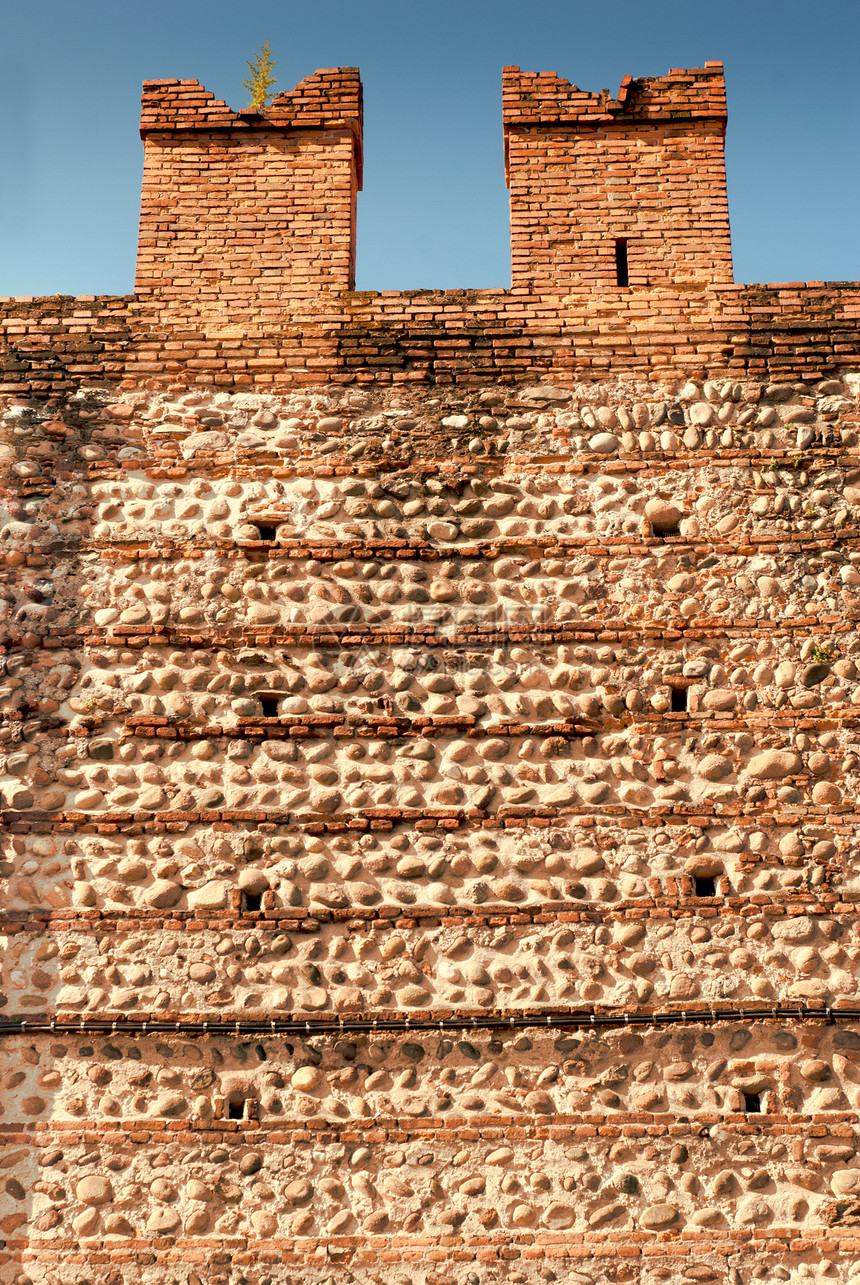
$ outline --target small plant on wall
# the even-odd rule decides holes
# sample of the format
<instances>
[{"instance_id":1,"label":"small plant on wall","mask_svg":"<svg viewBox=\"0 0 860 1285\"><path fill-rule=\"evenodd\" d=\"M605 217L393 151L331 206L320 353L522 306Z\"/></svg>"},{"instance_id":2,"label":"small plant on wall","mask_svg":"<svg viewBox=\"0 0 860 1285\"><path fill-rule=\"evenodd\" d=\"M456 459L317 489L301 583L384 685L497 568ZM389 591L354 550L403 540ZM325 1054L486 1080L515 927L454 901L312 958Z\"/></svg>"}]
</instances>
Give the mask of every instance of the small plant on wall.
<instances>
[{"instance_id":1,"label":"small plant on wall","mask_svg":"<svg viewBox=\"0 0 860 1285\"><path fill-rule=\"evenodd\" d=\"M266 38L254 60L247 63L251 76L242 82L249 95L248 110L261 111L273 97L273 90L278 78L272 74L278 62L272 59L269 43Z\"/></svg>"}]
</instances>

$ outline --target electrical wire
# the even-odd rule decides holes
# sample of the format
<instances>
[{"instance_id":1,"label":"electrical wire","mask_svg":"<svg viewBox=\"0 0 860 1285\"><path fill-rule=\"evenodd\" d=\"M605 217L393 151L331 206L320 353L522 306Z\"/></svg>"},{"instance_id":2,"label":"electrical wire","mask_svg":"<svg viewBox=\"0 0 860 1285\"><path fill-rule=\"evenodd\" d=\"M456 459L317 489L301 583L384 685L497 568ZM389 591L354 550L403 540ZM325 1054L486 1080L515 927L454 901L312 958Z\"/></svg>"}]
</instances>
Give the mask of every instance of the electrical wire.
<instances>
[{"instance_id":1,"label":"electrical wire","mask_svg":"<svg viewBox=\"0 0 860 1285\"><path fill-rule=\"evenodd\" d=\"M496 1031L531 1028L569 1029L711 1024L733 1022L825 1020L828 1024L860 1021L860 1008L845 1008L778 1005L758 1008L741 1007L673 1010L661 1012L534 1009L519 1013L451 1014L437 1017L386 1015L375 1017L336 1018L301 1015L272 1018L237 1019L217 1014L210 1018L164 1020L120 1017L114 1018L41 1014L36 1016L0 1019L0 1035L86 1034L107 1036L120 1035L254 1036L292 1036L463 1031Z\"/></svg>"}]
</instances>

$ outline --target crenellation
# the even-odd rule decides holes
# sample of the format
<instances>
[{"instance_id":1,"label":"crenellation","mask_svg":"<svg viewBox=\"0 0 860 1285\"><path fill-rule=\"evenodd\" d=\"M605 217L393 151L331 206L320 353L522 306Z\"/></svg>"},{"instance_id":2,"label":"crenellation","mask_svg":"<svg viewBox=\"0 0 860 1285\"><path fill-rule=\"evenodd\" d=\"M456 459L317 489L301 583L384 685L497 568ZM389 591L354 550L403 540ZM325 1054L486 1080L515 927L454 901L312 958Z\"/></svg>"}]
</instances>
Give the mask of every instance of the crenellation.
<instances>
[{"instance_id":1,"label":"crenellation","mask_svg":"<svg viewBox=\"0 0 860 1285\"><path fill-rule=\"evenodd\" d=\"M682 287L701 281L731 283L732 275L724 157L726 113L722 63L650 80L625 77L616 100L603 92L587 95L558 77L523 75L516 66L504 69L503 105L506 175L511 194L512 278L514 287L607 291L673 283Z\"/></svg>"}]
</instances>

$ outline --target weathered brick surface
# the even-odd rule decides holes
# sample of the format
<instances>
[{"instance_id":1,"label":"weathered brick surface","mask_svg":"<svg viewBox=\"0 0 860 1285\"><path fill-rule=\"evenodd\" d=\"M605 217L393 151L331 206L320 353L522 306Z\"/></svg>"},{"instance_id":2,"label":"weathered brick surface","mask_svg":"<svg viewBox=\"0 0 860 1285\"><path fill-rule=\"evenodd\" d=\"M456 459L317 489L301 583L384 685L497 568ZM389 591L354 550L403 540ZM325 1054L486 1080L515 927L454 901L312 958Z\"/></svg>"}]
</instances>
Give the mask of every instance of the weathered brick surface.
<instances>
[{"instance_id":1,"label":"weathered brick surface","mask_svg":"<svg viewBox=\"0 0 860 1285\"><path fill-rule=\"evenodd\" d=\"M143 299L0 301L0 321L8 351L0 392L44 397L74 392L82 379L95 384L133 378L143 386L167 387L174 382L224 390L284 391L328 381L344 386L437 385L479 389L552 380L596 382L612 377L683 381L692 376L717 380L755 378L814 382L857 367L860 290L854 283L652 287L639 294L607 287L598 294L566 289L524 293L496 290L333 295L327 300L292 300L286 296L235 301L229 315L208 316L194 298L163 309Z\"/></svg>"},{"instance_id":2,"label":"weathered brick surface","mask_svg":"<svg viewBox=\"0 0 860 1285\"><path fill-rule=\"evenodd\" d=\"M130 297L1 301L0 744L2 992L0 1278L22 1285L333 1285L503 1285L856 1280L857 1224L860 678L860 291L856 283L732 284L722 154L725 107L719 63L593 95L548 75L506 70L504 117L512 206L513 290L360 293L350 291L361 155L361 84L352 68L317 72L259 114L232 111L193 81L148 81L143 94L145 171L137 293ZM614 280L617 239L628 240L629 286Z\"/></svg>"},{"instance_id":3,"label":"weathered brick surface","mask_svg":"<svg viewBox=\"0 0 860 1285\"><path fill-rule=\"evenodd\" d=\"M356 197L361 185L362 92L357 68L315 73L292 91L279 95L265 112L234 113L194 81L153 81L145 83L140 133L144 140L144 165L136 296L157 300L157 306L184 305L199 314L221 317L237 308L242 313L283 298L313 297L321 290L343 291L353 288Z\"/></svg>"},{"instance_id":4,"label":"weathered brick surface","mask_svg":"<svg viewBox=\"0 0 860 1285\"><path fill-rule=\"evenodd\" d=\"M619 285L616 264L616 241L622 238L630 288L730 282L732 271L724 155L726 112L722 63L707 63L704 69L676 70L661 78L623 80L618 95L585 93L550 73L524 74L516 67L505 68L503 93L506 169L511 196L512 274L514 288L605 291Z\"/></svg>"}]
</instances>

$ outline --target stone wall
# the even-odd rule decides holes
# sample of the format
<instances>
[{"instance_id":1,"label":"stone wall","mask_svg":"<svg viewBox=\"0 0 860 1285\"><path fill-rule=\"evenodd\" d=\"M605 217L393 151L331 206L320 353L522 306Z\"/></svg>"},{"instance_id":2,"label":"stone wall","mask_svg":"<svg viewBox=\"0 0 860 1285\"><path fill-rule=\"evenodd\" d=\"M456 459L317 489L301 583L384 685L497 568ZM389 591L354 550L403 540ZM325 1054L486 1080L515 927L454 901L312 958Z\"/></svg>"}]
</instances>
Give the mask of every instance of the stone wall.
<instances>
[{"instance_id":1,"label":"stone wall","mask_svg":"<svg viewBox=\"0 0 860 1285\"><path fill-rule=\"evenodd\" d=\"M284 396L92 386L54 409L11 401L4 421L12 466L3 546L12 577L5 595L5 1018L32 1023L53 1014L58 1034L9 1036L4 1125L10 1132L6 1228L16 1275L41 1283L72 1280L68 1247L80 1247L92 1281L158 1279L170 1266L189 1282L200 1258L223 1281L383 1280L408 1261L420 1280L762 1280L757 1236L792 1280L832 1242L833 1278L848 1280L853 1257L831 1229L851 1220L856 1096L852 1027L768 1014L850 1008L856 991L857 575L854 551L858 380L839 381L481 389L437 398L325 387ZM687 1016L681 1026L564 1033L590 1012ZM172 1040L123 1035L122 1022L204 1022L220 1033ZM446 1023L444 1032L365 1036L348 1027L371 1020ZM294 1022L295 1035L230 1037L225 1022ZM115 1034L74 1035L75 1021L116 1023ZM443 1242L465 1266L433 1265ZM530 1016L557 1031L503 1026ZM489 1016L502 1022L497 1035L469 1027Z\"/></svg>"},{"instance_id":2,"label":"stone wall","mask_svg":"<svg viewBox=\"0 0 860 1285\"><path fill-rule=\"evenodd\" d=\"M501 1285L858 1280L858 1054L860 674L860 367L857 285L729 286L716 279L693 286L558 290L265 297L257 315L201 289L124 299L20 300L3 304L0 759L3 974L0 1007L0 1277L18 1285L334 1285ZM192 82L159 83L195 152L222 174L219 138L269 129L230 112ZM311 77L280 110L289 136L328 129ZM319 83L341 86L357 117L357 80L347 71Z\"/></svg>"},{"instance_id":3,"label":"stone wall","mask_svg":"<svg viewBox=\"0 0 860 1285\"><path fill-rule=\"evenodd\" d=\"M12 1126L5 1157L6 1229L14 1244L24 1227L31 1228L24 1275L40 1280L195 1280L419 1282L498 1281L737 1281L822 1279L856 1280L856 1115L846 1108L857 1079L857 1033L754 1023L728 1032L698 1026L679 1032L440 1037L253 1040L57 1036L19 1041L19 1062L3 1101L22 1123ZM743 1093L775 1094L786 1102L755 1123L737 1107ZM48 1110L53 1122L34 1134L23 1122Z\"/></svg>"}]
</instances>

